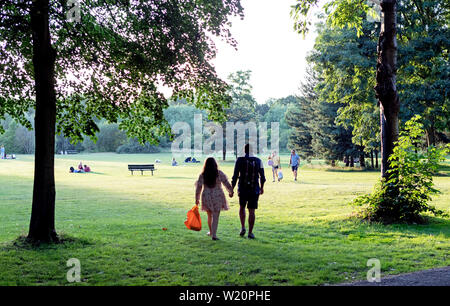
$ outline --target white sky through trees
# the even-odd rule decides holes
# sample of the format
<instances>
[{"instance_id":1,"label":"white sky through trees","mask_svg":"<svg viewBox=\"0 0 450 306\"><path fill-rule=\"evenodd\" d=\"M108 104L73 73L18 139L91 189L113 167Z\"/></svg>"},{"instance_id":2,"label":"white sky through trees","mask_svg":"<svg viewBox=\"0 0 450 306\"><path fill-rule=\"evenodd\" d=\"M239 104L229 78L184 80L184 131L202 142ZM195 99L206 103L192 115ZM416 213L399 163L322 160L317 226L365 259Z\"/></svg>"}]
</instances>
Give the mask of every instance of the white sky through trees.
<instances>
[{"instance_id":1,"label":"white sky through trees","mask_svg":"<svg viewBox=\"0 0 450 306\"><path fill-rule=\"evenodd\" d=\"M251 84L253 88L253 95L259 103L263 103L270 98L281 98L296 93L305 73L307 52L313 48L315 36L314 29L310 28L310 33L304 38L293 30L293 21L290 15L291 6L295 4L295 0L240 0L244 10L244 21L237 18L232 19L233 23L231 30L233 37L238 41L237 51L232 47L221 41L215 40L218 50L217 57L213 62L220 77L225 81L229 74L238 70L252 70Z\"/></svg>"}]
</instances>

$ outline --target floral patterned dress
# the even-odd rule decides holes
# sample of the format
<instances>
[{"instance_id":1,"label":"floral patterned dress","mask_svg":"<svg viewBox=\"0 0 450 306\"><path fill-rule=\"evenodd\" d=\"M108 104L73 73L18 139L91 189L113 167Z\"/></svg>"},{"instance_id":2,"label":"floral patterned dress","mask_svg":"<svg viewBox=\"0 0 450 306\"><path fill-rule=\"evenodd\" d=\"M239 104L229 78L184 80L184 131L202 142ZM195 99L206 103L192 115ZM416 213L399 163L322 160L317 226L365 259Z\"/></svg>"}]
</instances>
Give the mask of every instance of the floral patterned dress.
<instances>
[{"instance_id":1,"label":"floral patterned dress","mask_svg":"<svg viewBox=\"0 0 450 306\"><path fill-rule=\"evenodd\" d=\"M223 172L219 170L215 185L212 189L204 184L203 174L201 174L195 184L196 186L196 200L200 200L200 194L201 196L201 204L202 202L201 210L206 211L213 211L211 212L229 209L228 203L222 188L222 183L230 194L233 189L227 177Z\"/></svg>"}]
</instances>

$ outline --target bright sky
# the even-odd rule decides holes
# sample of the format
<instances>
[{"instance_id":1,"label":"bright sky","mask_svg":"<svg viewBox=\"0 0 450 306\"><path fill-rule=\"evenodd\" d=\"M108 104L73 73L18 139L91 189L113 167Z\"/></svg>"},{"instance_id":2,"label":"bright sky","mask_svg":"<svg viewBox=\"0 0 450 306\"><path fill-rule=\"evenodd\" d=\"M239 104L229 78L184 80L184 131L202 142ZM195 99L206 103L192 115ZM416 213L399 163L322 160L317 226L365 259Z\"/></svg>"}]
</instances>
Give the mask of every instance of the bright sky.
<instances>
[{"instance_id":1,"label":"bright sky","mask_svg":"<svg viewBox=\"0 0 450 306\"><path fill-rule=\"evenodd\" d=\"M238 70L252 70L251 83L253 87L253 94L258 103L263 103L269 98L281 98L293 94L297 94L300 83L303 78L306 66L306 54L313 48L315 35L312 28L304 40L301 35L294 32L293 27L293 21L290 15L290 6L295 4L295 0L241 0L245 15L244 20L233 19L232 34L238 43L237 50L223 42L217 42L218 52L217 57L214 61L219 76L225 80L229 74Z\"/></svg>"}]
</instances>

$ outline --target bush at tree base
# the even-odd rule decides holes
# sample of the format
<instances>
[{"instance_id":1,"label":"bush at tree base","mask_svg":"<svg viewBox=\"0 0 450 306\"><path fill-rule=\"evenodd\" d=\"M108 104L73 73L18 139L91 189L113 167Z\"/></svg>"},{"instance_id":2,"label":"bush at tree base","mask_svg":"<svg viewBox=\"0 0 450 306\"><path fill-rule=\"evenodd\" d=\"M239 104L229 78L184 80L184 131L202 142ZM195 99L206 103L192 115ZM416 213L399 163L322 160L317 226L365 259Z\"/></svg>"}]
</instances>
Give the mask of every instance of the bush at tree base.
<instances>
[{"instance_id":1,"label":"bush at tree base","mask_svg":"<svg viewBox=\"0 0 450 306\"><path fill-rule=\"evenodd\" d=\"M417 115L405 123L405 128L401 133L398 141L389 160L391 168L388 171L388 176L375 186L374 191L370 194L361 196L355 199L352 204L363 208L356 213L359 217L365 220L376 222L389 223L424 223L426 220L422 214L428 212L438 216L449 216L446 212L438 209L429 204L432 195L440 192L434 188L433 177L438 171L440 163L450 151L450 145L438 147L431 146L424 152L417 152L417 146L421 136L424 133L423 126L420 122L421 117Z\"/></svg>"}]
</instances>

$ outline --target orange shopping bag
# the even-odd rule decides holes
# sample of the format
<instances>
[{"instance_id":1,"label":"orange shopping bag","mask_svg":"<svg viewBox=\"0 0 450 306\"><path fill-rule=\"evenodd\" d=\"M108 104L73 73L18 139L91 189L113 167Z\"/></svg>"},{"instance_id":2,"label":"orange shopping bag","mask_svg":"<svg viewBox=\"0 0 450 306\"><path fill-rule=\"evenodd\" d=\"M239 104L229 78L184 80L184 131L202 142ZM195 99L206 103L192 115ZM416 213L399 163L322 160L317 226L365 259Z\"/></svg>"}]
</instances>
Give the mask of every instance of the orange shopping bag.
<instances>
[{"instance_id":1,"label":"orange shopping bag","mask_svg":"<svg viewBox=\"0 0 450 306\"><path fill-rule=\"evenodd\" d=\"M187 212L187 220L184 222L187 228L196 231L200 231L201 229L201 220L199 210L197 205L195 205L192 209Z\"/></svg>"}]
</instances>

